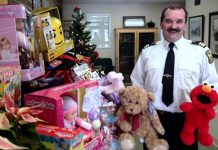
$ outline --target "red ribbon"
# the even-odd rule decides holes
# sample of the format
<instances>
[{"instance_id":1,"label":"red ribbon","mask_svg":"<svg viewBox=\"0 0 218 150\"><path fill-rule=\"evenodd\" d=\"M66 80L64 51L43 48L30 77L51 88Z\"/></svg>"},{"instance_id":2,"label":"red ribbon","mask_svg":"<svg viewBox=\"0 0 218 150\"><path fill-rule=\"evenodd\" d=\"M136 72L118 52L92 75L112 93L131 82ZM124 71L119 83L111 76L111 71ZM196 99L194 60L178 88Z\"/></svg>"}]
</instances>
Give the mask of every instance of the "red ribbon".
<instances>
[{"instance_id":1,"label":"red ribbon","mask_svg":"<svg viewBox=\"0 0 218 150\"><path fill-rule=\"evenodd\" d=\"M137 130L139 127L139 114L135 115L131 115L126 113L122 115L119 117L119 119L121 122L125 121L129 121L131 118L132 122L133 131Z\"/></svg>"}]
</instances>

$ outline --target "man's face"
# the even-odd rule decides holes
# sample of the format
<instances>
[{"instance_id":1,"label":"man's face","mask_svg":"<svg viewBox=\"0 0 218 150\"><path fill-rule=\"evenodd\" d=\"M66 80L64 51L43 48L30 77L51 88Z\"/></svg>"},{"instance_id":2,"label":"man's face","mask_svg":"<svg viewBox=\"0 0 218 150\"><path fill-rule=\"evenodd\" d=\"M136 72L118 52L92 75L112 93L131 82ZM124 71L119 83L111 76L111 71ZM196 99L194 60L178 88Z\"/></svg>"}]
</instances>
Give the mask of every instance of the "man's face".
<instances>
[{"instance_id":1,"label":"man's face","mask_svg":"<svg viewBox=\"0 0 218 150\"><path fill-rule=\"evenodd\" d=\"M161 24L161 30L162 28L164 38L169 42L175 42L179 40L182 37L186 27L185 18L185 13L183 9L178 9L174 10L168 9L165 13L165 18L164 18L162 23Z\"/></svg>"}]
</instances>

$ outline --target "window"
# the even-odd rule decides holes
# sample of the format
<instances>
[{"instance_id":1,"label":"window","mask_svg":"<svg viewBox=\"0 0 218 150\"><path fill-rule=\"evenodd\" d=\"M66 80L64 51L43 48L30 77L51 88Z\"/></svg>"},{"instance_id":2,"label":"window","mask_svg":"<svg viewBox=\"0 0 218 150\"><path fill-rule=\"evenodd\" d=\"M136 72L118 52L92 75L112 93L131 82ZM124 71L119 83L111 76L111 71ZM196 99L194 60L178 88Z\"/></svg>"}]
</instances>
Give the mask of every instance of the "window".
<instances>
[{"instance_id":1,"label":"window","mask_svg":"<svg viewBox=\"0 0 218 150\"><path fill-rule=\"evenodd\" d=\"M97 46L97 48L110 48L110 42L111 44L110 37L110 15L108 14L87 14L87 20L91 23L89 24L88 25L88 29L91 33L91 37L92 37L90 41L91 44L96 44Z\"/></svg>"}]
</instances>

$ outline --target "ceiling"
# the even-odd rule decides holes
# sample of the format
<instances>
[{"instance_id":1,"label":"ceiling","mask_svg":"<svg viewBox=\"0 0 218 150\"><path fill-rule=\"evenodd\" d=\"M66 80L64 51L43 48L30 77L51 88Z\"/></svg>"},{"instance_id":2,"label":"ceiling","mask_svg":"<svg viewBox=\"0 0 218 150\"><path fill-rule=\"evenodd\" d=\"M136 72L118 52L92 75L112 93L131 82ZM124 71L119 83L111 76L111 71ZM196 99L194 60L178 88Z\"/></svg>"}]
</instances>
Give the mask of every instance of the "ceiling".
<instances>
[{"instance_id":1,"label":"ceiling","mask_svg":"<svg viewBox=\"0 0 218 150\"><path fill-rule=\"evenodd\" d=\"M63 0L64 5L65 4L69 3L73 4L77 4L78 2L78 4L85 3L93 4L97 4L104 3L102 4L113 3L153 3L168 2L185 2L185 0Z\"/></svg>"}]
</instances>

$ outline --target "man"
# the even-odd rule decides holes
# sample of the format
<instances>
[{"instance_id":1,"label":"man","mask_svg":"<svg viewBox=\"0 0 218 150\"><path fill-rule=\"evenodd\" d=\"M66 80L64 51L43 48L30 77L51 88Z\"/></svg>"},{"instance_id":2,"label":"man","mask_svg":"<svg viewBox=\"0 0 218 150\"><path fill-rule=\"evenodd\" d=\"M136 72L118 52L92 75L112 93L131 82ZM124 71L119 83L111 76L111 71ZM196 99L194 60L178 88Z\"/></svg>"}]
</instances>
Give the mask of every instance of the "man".
<instances>
[{"instance_id":1,"label":"man","mask_svg":"<svg viewBox=\"0 0 218 150\"><path fill-rule=\"evenodd\" d=\"M162 124L165 129L165 135L163 136L168 142L171 150L198 150L198 144L197 139L193 145L184 145L180 139L180 133L184 123L185 117L184 113L179 108L180 104L186 101L191 101L189 96L191 89L205 81L212 83L218 83L218 77L210 50L203 44L201 44L184 39L183 35L186 27L188 13L183 7L169 7L164 9L161 15L161 28L163 32L164 40L160 41L153 45L145 48L140 55L131 75L131 80L133 85L138 85L155 94L156 99L154 103L154 106L157 110ZM171 64L165 67L165 61L167 65L168 50L171 54ZM174 70L170 73L164 73L170 65ZM171 102L167 104L163 101L166 95ZM172 87L168 85L172 83ZM168 89L167 92L163 90ZM170 44L172 48L169 48Z\"/></svg>"}]
</instances>

